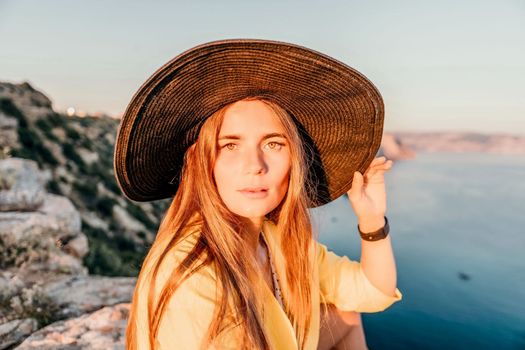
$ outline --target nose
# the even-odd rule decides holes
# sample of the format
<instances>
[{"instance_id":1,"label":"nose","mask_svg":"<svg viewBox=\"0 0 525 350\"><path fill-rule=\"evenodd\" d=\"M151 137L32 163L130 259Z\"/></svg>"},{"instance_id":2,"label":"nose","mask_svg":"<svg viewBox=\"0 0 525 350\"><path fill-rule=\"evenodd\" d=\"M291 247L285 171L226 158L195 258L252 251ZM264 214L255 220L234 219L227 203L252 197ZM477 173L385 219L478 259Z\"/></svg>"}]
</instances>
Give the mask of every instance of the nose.
<instances>
[{"instance_id":1,"label":"nose","mask_svg":"<svg viewBox=\"0 0 525 350\"><path fill-rule=\"evenodd\" d=\"M243 172L247 174L259 174L265 171L266 165L264 160L263 153L260 149L249 149L244 152L243 163Z\"/></svg>"}]
</instances>

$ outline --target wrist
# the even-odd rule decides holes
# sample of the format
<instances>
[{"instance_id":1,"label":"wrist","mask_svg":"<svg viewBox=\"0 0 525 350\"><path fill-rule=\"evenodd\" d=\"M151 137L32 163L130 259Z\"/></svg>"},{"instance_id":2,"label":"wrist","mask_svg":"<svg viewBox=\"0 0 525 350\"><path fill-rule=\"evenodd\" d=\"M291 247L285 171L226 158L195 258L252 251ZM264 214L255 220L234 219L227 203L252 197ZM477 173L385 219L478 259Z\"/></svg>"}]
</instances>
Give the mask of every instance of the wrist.
<instances>
[{"instance_id":1,"label":"wrist","mask_svg":"<svg viewBox=\"0 0 525 350\"><path fill-rule=\"evenodd\" d=\"M386 222L385 221L384 215L380 216L365 218L358 219L358 226L361 232L373 232L378 230L385 226Z\"/></svg>"},{"instance_id":2,"label":"wrist","mask_svg":"<svg viewBox=\"0 0 525 350\"><path fill-rule=\"evenodd\" d=\"M390 230L388 220L384 215L382 222L378 219L362 222L368 226L363 227L359 226L362 224L358 224L358 230L360 235L363 240L371 242L384 239L388 236ZM373 229L379 225L380 225L378 229ZM383 222L382 226L377 223ZM374 220L378 220L377 222Z\"/></svg>"}]
</instances>

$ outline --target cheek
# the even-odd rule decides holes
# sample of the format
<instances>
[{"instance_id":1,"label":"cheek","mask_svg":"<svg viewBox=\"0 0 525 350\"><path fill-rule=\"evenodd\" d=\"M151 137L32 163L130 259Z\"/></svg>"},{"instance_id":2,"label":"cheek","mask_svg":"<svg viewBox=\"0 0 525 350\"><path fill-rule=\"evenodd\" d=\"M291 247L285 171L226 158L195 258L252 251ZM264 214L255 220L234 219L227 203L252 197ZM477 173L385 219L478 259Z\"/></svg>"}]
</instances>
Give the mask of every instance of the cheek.
<instances>
[{"instance_id":1,"label":"cheek","mask_svg":"<svg viewBox=\"0 0 525 350\"><path fill-rule=\"evenodd\" d=\"M282 195L284 195L288 189L289 185L289 170L284 176L281 181L280 187L280 191Z\"/></svg>"},{"instance_id":2,"label":"cheek","mask_svg":"<svg viewBox=\"0 0 525 350\"><path fill-rule=\"evenodd\" d=\"M275 166L275 182L277 186L280 196L284 195L288 188L291 167L289 158L280 159Z\"/></svg>"},{"instance_id":3,"label":"cheek","mask_svg":"<svg viewBox=\"0 0 525 350\"><path fill-rule=\"evenodd\" d=\"M217 161L214 167L213 174L218 191L222 194L226 188L227 189L231 184L229 183L232 179L231 172L231 168L223 163L225 162Z\"/></svg>"},{"instance_id":4,"label":"cheek","mask_svg":"<svg viewBox=\"0 0 525 350\"><path fill-rule=\"evenodd\" d=\"M213 171L218 194L224 203L229 207L238 201L237 194L237 187L239 186L238 175L238 161L236 161L230 157L221 157L219 156L216 161Z\"/></svg>"}]
</instances>

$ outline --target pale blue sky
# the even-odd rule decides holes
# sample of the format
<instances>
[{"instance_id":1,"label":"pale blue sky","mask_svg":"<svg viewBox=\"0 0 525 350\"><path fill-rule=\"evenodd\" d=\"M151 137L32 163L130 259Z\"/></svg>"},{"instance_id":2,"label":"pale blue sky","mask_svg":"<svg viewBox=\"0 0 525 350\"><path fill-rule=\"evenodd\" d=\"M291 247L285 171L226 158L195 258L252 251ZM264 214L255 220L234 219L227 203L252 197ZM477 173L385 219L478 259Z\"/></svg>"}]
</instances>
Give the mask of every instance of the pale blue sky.
<instances>
[{"instance_id":1,"label":"pale blue sky","mask_svg":"<svg viewBox=\"0 0 525 350\"><path fill-rule=\"evenodd\" d=\"M43 91L53 100L54 107L61 110L71 106L93 113L99 111L114 114L122 114L136 89L161 65L184 50L207 41L228 38L262 38L293 42L325 53L344 62L365 74L381 90L386 106L385 131L445 131L452 130L525 134L525 0L411 1L230 1L158 1L76 0L0 0L0 80L14 82L29 81L34 87Z\"/></svg>"}]
</instances>

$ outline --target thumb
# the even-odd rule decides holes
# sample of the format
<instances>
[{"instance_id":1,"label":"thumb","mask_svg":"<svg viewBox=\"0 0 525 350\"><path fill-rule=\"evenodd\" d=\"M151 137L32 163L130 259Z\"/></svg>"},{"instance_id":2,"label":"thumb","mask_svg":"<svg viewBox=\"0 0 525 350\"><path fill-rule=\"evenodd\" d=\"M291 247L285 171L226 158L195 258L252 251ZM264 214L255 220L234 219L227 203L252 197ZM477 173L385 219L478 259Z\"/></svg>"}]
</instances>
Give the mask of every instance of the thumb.
<instances>
[{"instance_id":1,"label":"thumb","mask_svg":"<svg viewBox=\"0 0 525 350\"><path fill-rule=\"evenodd\" d=\"M355 172L354 173L353 180L351 189L348 192L349 197L357 197L361 192L363 184L363 177L361 173L357 171Z\"/></svg>"}]
</instances>

